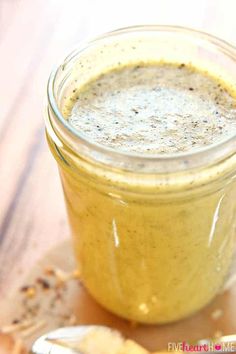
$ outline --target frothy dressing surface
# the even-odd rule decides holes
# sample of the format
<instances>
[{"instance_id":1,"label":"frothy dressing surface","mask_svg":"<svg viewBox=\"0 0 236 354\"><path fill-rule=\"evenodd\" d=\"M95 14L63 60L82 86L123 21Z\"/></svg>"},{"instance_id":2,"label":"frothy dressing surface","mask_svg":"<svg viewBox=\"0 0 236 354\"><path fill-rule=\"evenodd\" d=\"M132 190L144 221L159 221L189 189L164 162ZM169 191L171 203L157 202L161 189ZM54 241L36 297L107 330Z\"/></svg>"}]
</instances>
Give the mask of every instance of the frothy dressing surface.
<instances>
[{"instance_id":1,"label":"frothy dressing surface","mask_svg":"<svg viewBox=\"0 0 236 354\"><path fill-rule=\"evenodd\" d=\"M118 68L103 74L80 88L73 89L74 96L70 97L66 105L65 116L74 127L92 141L115 149L119 151L154 154L159 153L172 153L188 151L207 145L211 145L236 132L236 98L224 83L209 75L189 66L182 64L178 66L170 64L156 64L144 65L140 64Z\"/></svg>"}]
</instances>

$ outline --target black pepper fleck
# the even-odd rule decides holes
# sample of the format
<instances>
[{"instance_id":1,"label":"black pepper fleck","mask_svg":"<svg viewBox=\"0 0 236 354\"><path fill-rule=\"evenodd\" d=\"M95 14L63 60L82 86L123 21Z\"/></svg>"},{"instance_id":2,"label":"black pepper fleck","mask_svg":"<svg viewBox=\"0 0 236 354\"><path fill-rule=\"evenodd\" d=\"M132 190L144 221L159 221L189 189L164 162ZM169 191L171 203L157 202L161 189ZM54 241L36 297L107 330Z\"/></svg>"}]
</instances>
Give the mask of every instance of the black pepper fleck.
<instances>
[{"instance_id":1,"label":"black pepper fleck","mask_svg":"<svg viewBox=\"0 0 236 354\"><path fill-rule=\"evenodd\" d=\"M44 290L46 290L50 289L51 285L50 284L46 279L42 278L37 278L36 281L42 288Z\"/></svg>"}]
</instances>

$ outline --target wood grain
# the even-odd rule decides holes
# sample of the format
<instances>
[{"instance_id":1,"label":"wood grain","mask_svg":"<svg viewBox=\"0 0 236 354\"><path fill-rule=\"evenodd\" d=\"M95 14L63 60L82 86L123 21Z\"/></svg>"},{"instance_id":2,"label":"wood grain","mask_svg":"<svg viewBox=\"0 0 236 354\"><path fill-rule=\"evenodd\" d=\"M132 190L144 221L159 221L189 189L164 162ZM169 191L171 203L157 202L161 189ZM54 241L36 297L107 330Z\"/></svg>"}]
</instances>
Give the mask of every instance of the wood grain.
<instances>
[{"instance_id":1,"label":"wood grain","mask_svg":"<svg viewBox=\"0 0 236 354\"><path fill-rule=\"evenodd\" d=\"M44 136L43 112L46 82L52 66L80 40L117 27L143 23L173 24L194 27L212 33L236 44L236 2L232 0L181 0L177 1L167 0L147 0L143 2L121 0L116 2L105 0L95 1L67 0L0 0L0 183L1 187L0 200L0 297L4 297L11 289L16 287L26 273L47 250L69 235L60 184L56 166L48 150Z\"/></svg>"},{"instance_id":2,"label":"wood grain","mask_svg":"<svg viewBox=\"0 0 236 354\"><path fill-rule=\"evenodd\" d=\"M46 81L53 64L61 53L68 49L86 33L86 26L80 27L84 24L82 20L74 26L67 26L72 10L68 10L63 3L56 5L56 1L16 1L4 2L1 10L2 18L4 19L5 37L0 39L1 56L1 82L0 159L1 165L0 182L2 186L0 208L0 293L6 292L19 276L19 272L23 265L31 266L44 250L51 246L56 242L68 236L68 230L66 225L62 194L55 165L47 149L44 136L43 109ZM5 73L10 64L10 76ZM21 13L21 17L14 16L16 11Z\"/></svg>"}]
</instances>

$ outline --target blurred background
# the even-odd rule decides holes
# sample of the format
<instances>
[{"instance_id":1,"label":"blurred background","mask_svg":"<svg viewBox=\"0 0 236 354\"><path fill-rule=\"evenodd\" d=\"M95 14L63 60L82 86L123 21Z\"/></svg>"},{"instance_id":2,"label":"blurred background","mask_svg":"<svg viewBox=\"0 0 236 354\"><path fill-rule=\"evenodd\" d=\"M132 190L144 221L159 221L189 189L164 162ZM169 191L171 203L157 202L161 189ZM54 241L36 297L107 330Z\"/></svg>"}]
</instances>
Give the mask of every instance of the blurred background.
<instances>
[{"instance_id":1,"label":"blurred background","mask_svg":"<svg viewBox=\"0 0 236 354\"><path fill-rule=\"evenodd\" d=\"M12 286L16 287L25 273L42 255L45 251L69 236L60 183L55 164L45 143L43 116L47 78L53 66L76 45L79 41L116 28L138 24L168 24L186 26L207 31L236 45L236 0L147 0L143 1L123 0L114 1L110 0L0 0L0 184L1 188L0 197L0 300L8 292Z\"/></svg>"}]
</instances>

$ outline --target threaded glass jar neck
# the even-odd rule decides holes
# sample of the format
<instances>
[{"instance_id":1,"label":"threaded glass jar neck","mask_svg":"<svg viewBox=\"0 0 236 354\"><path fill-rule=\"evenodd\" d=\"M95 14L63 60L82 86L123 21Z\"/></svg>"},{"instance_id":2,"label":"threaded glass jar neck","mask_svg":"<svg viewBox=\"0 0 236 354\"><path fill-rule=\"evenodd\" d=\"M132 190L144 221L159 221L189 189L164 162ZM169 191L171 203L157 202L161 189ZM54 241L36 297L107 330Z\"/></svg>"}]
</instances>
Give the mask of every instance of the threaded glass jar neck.
<instances>
[{"instance_id":1,"label":"threaded glass jar neck","mask_svg":"<svg viewBox=\"0 0 236 354\"><path fill-rule=\"evenodd\" d=\"M136 26L108 33L82 45L70 54L51 74L48 84L48 113L46 121L48 133L58 146L66 145L73 154L89 161L93 164L100 164L107 169L114 169L136 173L157 175L179 173L211 166L222 163L226 160L231 162L223 168L233 168L236 150L236 135L228 136L220 142L192 151L184 153L147 155L143 154L121 152L96 143L90 140L82 133L69 124L62 114L63 97L69 94L73 88L71 84L73 80L77 79L77 86L81 85L105 71L117 66L118 62L125 65L131 63L157 61L162 60L168 62L189 63L221 78L232 86L236 84L236 49L227 43L210 35L197 31L179 27L163 26Z\"/></svg>"}]
</instances>

